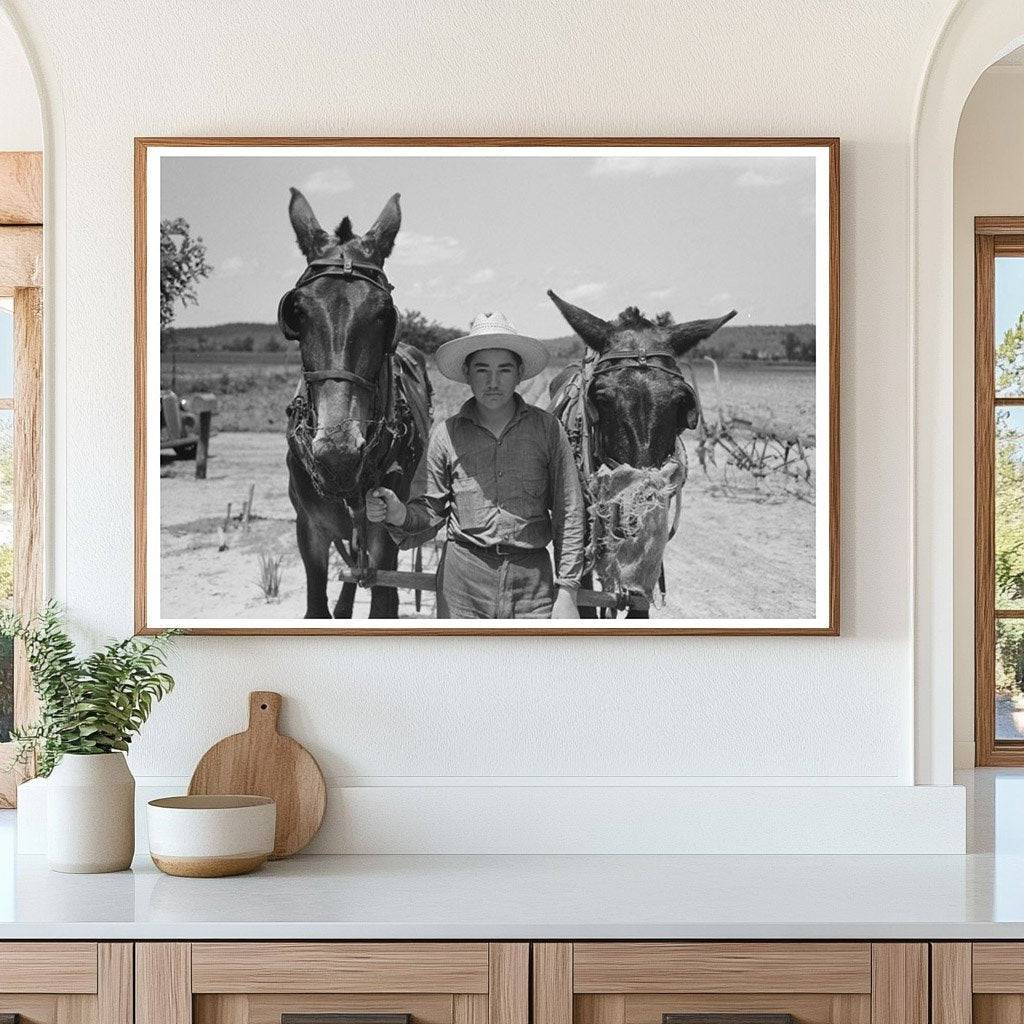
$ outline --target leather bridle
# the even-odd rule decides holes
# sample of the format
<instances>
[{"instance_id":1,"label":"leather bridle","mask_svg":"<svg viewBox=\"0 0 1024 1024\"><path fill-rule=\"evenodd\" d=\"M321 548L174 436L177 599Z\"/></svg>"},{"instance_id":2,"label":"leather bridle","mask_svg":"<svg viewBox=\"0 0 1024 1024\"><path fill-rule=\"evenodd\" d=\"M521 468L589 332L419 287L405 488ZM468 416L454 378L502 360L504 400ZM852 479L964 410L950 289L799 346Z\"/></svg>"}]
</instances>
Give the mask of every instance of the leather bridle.
<instances>
[{"instance_id":1,"label":"leather bridle","mask_svg":"<svg viewBox=\"0 0 1024 1024\"><path fill-rule=\"evenodd\" d=\"M398 317L391 296L393 289L383 269L373 263L354 260L350 254L344 253L336 257L323 257L310 261L293 288L282 296L278 308L278 326L285 338L295 341L300 335L288 322L288 305L293 299L297 290L317 279L329 277L351 281L360 280L384 292L387 296L392 327L378 379L374 381L345 368L333 367L319 370L303 371L299 391L288 408L290 433L313 435L316 425L316 404L307 397L311 387L329 381L349 383L370 394L374 402L374 410L358 470L351 489L342 496L360 493L378 484L382 466L386 466L401 434L395 407L394 384L394 359L398 343ZM322 486L308 447L303 445L304 463L319 491Z\"/></svg>"},{"instance_id":2,"label":"leather bridle","mask_svg":"<svg viewBox=\"0 0 1024 1024\"><path fill-rule=\"evenodd\" d=\"M589 365L584 361L580 395L582 426L583 467L589 480L595 471L591 423L597 424L596 409L591 405L590 390L598 376L623 368L636 368L656 371L679 380L694 397L695 406L686 424L691 429L696 428L699 418L699 399L694 388L676 365L674 352L668 347L644 348L612 349L598 355ZM681 437L677 434L672 454L664 461L663 466L675 461L681 467L680 480L673 496L675 507L673 522L668 535L669 542L677 531L681 514L681 492L687 476L688 461ZM598 456L603 463L611 462Z\"/></svg>"},{"instance_id":3,"label":"leather bridle","mask_svg":"<svg viewBox=\"0 0 1024 1024\"><path fill-rule=\"evenodd\" d=\"M394 308L391 296L393 289L382 268L368 262L355 262L348 253L337 257L322 257L310 262L298 279L294 287L283 295L278 305L278 325L284 337L290 340L296 340L299 334L287 323L286 308L297 290L315 280L325 277L336 277L348 280L361 280L385 292L392 312ZM330 368L325 370L303 371L303 378L308 383L319 383L325 381L346 381L375 394L377 384L349 370L341 368ZM389 342L387 354L392 355L397 345L397 329L394 329Z\"/></svg>"}]
</instances>

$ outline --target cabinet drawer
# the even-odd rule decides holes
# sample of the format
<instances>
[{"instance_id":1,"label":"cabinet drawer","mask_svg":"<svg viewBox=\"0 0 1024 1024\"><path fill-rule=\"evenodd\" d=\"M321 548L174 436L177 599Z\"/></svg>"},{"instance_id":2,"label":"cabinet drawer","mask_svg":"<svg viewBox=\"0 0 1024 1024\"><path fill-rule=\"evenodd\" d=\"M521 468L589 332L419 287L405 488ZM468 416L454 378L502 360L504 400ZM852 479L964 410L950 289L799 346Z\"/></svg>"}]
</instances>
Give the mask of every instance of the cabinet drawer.
<instances>
[{"instance_id":1,"label":"cabinet drawer","mask_svg":"<svg viewBox=\"0 0 1024 1024\"><path fill-rule=\"evenodd\" d=\"M196 943L192 945L192 988L195 993L261 993L279 992L302 993L487 993L489 954L487 943L292 943Z\"/></svg>"},{"instance_id":2,"label":"cabinet drawer","mask_svg":"<svg viewBox=\"0 0 1024 1024\"><path fill-rule=\"evenodd\" d=\"M866 943L579 943L574 946L573 980L575 993L657 993L661 992L760 993L798 992L813 993L871 993L871 946Z\"/></svg>"},{"instance_id":3,"label":"cabinet drawer","mask_svg":"<svg viewBox=\"0 0 1024 1024\"><path fill-rule=\"evenodd\" d=\"M93 994L97 992L98 967L97 943L86 942L4 942L0 944L0 993L54 993Z\"/></svg>"},{"instance_id":4,"label":"cabinet drawer","mask_svg":"<svg viewBox=\"0 0 1024 1024\"><path fill-rule=\"evenodd\" d=\"M928 949L923 943L799 942L589 942L585 943L540 943L533 945L533 990L534 1024L711 1024L698 1018L714 1014L719 1024L928 1024ZM672 1015L683 1015L683 1021L671 1021Z\"/></svg>"},{"instance_id":5,"label":"cabinet drawer","mask_svg":"<svg viewBox=\"0 0 1024 1024\"><path fill-rule=\"evenodd\" d=\"M327 1014L408 1015L409 1024L529 1024L529 946L525 943L442 942L203 942L199 943L141 943L136 945L137 1024L280 1024L284 1015L322 1016Z\"/></svg>"}]
</instances>

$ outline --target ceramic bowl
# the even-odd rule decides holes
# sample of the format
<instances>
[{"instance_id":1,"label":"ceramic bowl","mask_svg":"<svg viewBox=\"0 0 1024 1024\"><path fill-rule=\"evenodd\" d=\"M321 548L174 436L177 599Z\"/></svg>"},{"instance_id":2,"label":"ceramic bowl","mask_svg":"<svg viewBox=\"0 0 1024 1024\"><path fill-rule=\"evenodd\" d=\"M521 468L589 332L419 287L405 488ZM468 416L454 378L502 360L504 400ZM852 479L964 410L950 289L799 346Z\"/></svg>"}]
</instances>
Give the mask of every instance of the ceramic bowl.
<instances>
[{"instance_id":1,"label":"ceramic bowl","mask_svg":"<svg viewBox=\"0 0 1024 1024\"><path fill-rule=\"evenodd\" d=\"M198 795L155 799L149 802L147 812L150 852L154 865L167 874L188 877L219 877L249 873L261 866L272 854L275 839L276 805L271 798L242 795Z\"/></svg>"}]
</instances>

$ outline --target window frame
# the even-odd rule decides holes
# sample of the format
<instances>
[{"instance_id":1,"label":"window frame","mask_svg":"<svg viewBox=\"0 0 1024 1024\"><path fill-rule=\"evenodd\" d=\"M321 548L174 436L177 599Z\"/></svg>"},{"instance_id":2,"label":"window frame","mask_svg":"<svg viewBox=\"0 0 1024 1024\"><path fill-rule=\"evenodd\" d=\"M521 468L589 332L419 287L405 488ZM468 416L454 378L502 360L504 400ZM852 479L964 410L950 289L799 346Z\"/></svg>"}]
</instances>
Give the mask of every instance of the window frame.
<instances>
[{"instance_id":1,"label":"window frame","mask_svg":"<svg viewBox=\"0 0 1024 1024\"><path fill-rule=\"evenodd\" d=\"M1024 740L998 740L995 733L996 679L996 629L998 620L1017 620L1024 624L1024 609L997 609L995 605L995 418L997 408L1024 408L1024 397L997 398L995 384L995 259L1001 256L1024 257L1024 217L975 217L975 643L975 764L979 767L1024 766Z\"/></svg>"},{"instance_id":2,"label":"window frame","mask_svg":"<svg viewBox=\"0 0 1024 1024\"><path fill-rule=\"evenodd\" d=\"M14 408L14 471L13 494L14 518L13 557L14 571L14 609L23 617L31 616L41 608L43 589L42 514L43 318L42 277L43 238L42 219L42 153L6 152L0 154L0 297L13 298L14 342L14 374L13 401L1 405ZM14 654L14 724L23 726L36 718L37 706L23 647L18 643ZM18 784L34 774L34 765L10 768L14 753L14 743L0 743L0 807L14 807Z\"/></svg>"}]
</instances>

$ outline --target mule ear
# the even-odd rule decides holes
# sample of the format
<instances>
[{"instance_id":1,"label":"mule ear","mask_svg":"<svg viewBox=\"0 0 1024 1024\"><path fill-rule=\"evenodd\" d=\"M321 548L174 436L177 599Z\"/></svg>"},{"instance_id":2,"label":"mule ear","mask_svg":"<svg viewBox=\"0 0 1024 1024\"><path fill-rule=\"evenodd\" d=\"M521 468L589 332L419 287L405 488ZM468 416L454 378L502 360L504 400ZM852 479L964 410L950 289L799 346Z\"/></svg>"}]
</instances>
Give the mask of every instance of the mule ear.
<instances>
[{"instance_id":1,"label":"mule ear","mask_svg":"<svg viewBox=\"0 0 1024 1024\"><path fill-rule=\"evenodd\" d=\"M552 291L548 289L547 294L579 337L591 348L599 354L606 350L610 342L613 328L611 324L580 308L565 301Z\"/></svg>"},{"instance_id":2,"label":"mule ear","mask_svg":"<svg viewBox=\"0 0 1024 1024\"><path fill-rule=\"evenodd\" d=\"M363 237L364 244L368 245L372 250L374 255L381 261L390 256L401 224L400 193L395 193L388 201L375 222Z\"/></svg>"},{"instance_id":3,"label":"mule ear","mask_svg":"<svg viewBox=\"0 0 1024 1024\"><path fill-rule=\"evenodd\" d=\"M681 356L692 349L699 343L712 335L727 322L737 315L737 311L733 310L722 317L710 319L693 321L675 326L668 331L666 339L677 356Z\"/></svg>"},{"instance_id":4,"label":"mule ear","mask_svg":"<svg viewBox=\"0 0 1024 1024\"><path fill-rule=\"evenodd\" d=\"M319 223L309 203L301 192L293 186L289 206L289 215L300 250L309 262L320 255L330 245L330 239Z\"/></svg>"}]
</instances>

